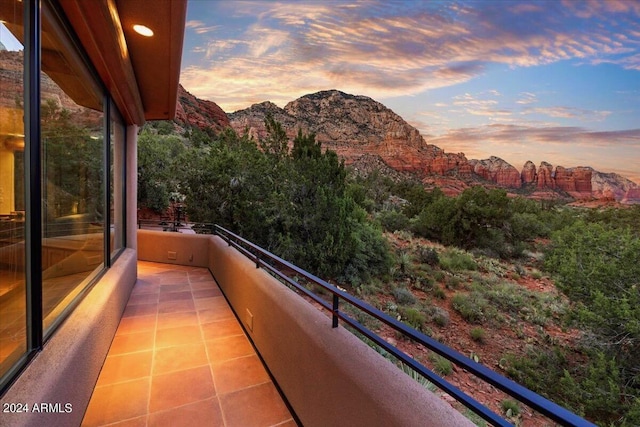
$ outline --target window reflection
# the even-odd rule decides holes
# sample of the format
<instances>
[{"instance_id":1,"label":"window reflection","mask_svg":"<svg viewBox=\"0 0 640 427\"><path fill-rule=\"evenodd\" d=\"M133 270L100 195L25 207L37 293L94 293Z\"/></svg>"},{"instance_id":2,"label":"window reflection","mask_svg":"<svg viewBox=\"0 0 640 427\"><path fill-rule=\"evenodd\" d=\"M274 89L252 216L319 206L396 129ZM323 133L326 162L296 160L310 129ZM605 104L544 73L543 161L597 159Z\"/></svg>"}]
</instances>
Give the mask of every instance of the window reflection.
<instances>
[{"instance_id":1,"label":"window reflection","mask_svg":"<svg viewBox=\"0 0 640 427\"><path fill-rule=\"evenodd\" d=\"M21 36L23 29L21 3L3 1L0 5L0 242L0 379L11 368L26 351L26 311L24 227L24 165L23 82L23 46L14 34Z\"/></svg>"},{"instance_id":2,"label":"window reflection","mask_svg":"<svg viewBox=\"0 0 640 427\"><path fill-rule=\"evenodd\" d=\"M103 266L104 255L105 205L104 181L105 133L101 91L94 83L84 63L73 48L51 11L44 7L43 12L41 98L41 118L43 218L42 266L43 276L43 317L45 333L53 326L63 312Z\"/></svg>"}]
</instances>

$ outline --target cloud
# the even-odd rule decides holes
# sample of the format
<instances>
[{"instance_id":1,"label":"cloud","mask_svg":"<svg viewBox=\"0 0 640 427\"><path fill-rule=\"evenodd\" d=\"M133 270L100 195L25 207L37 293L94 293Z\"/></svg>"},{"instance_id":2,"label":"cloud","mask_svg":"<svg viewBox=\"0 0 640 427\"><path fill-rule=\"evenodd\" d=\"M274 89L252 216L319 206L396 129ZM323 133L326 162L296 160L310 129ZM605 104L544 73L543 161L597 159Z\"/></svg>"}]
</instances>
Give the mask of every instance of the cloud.
<instances>
[{"instance_id":1,"label":"cloud","mask_svg":"<svg viewBox=\"0 0 640 427\"><path fill-rule=\"evenodd\" d=\"M220 26L207 26L204 22L197 20L188 20L185 25L188 30L193 30L197 34L205 34L216 31Z\"/></svg>"},{"instance_id":2,"label":"cloud","mask_svg":"<svg viewBox=\"0 0 640 427\"><path fill-rule=\"evenodd\" d=\"M427 143L436 145L449 152L463 152L469 158L487 158L492 155L497 155L517 168L521 167L529 159L538 165L542 160L567 167L582 166L591 166L602 172L614 172L640 183L640 170L636 167L640 162L640 129L633 129L618 131L595 132L579 127L541 126L502 123L475 127L452 129L443 134L425 138Z\"/></svg>"},{"instance_id":3,"label":"cloud","mask_svg":"<svg viewBox=\"0 0 640 427\"><path fill-rule=\"evenodd\" d=\"M639 55L633 55L632 41L614 37L596 26L590 27L568 15L578 9L586 19L604 13L624 13L624 5L580 7L571 2L567 5L544 5L522 3L506 8L501 4L476 4L477 8L431 3L389 3L367 1L355 3L225 2L210 4L224 8L225 15L251 22L241 33L225 30L225 22L210 27L198 20L189 20L187 27L205 34L215 29L216 37L194 51L207 53L207 58L217 60L186 73L182 83L195 93L192 76L202 77L207 73L219 76L234 76L233 71L252 72L255 68L238 66L238 59L251 58L266 70L260 70L263 93L280 87L283 71L291 85L307 81L312 76L323 88L335 88L380 97L406 95L466 82L482 74L488 65L495 63L516 67L528 67L573 58L590 59L595 62L615 62L633 70L640 65ZM219 97L230 98L230 93L241 94L240 80L231 77L220 89ZM255 98L256 94L244 90L246 98ZM228 41L220 36L227 33L234 33ZM304 94L302 87L294 97ZM627 14L636 8L626 7ZM252 87L259 87L257 80Z\"/></svg>"},{"instance_id":4,"label":"cloud","mask_svg":"<svg viewBox=\"0 0 640 427\"><path fill-rule=\"evenodd\" d=\"M538 102L537 95L533 93L528 92L524 92L519 94L519 99L515 102L518 104L522 105L526 105L533 104Z\"/></svg>"},{"instance_id":5,"label":"cloud","mask_svg":"<svg viewBox=\"0 0 640 427\"><path fill-rule=\"evenodd\" d=\"M180 83L197 96L215 101L228 113L268 99L281 107L302 95L328 89L337 89L378 99L407 95L463 84L500 68L532 67L564 61L577 66L613 64L628 70L640 70L640 2L612 1L527 3L477 2L468 6L460 3L363 1L351 3L335 2L194 2L190 9L206 4L207 11L224 18L211 23L204 17L187 21L188 32L198 35L196 46L192 45L189 52L199 54L200 62L190 59L183 70ZM425 102L432 110L407 115L406 119L428 135L429 142L450 150L489 156L497 154L514 164L527 156L564 164L609 162L611 170L631 160L640 165L640 131L636 129L613 132L596 132L579 126L611 119L612 111L556 104L545 96L550 88L531 87L513 97L505 87L503 95L494 89L477 92L464 86L469 93ZM632 105L637 93L625 94L626 105ZM459 128L458 119L463 119L474 127ZM578 123L578 127L561 126L557 124Z\"/></svg>"},{"instance_id":6,"label":"cloud","mask_svg":"<svg viewBox=\"0 0 640 427\"><path fill-rule=\"evenodd\" d=\"M521 114L529 114L533 113L545 115L550 117L559 118L575 119L586 122L601 121L607 118L613 112L609 111L599 111L589 110L572 107L557 106L555 107L546 107L526 108Z\"/></svg>"}]
</instances>

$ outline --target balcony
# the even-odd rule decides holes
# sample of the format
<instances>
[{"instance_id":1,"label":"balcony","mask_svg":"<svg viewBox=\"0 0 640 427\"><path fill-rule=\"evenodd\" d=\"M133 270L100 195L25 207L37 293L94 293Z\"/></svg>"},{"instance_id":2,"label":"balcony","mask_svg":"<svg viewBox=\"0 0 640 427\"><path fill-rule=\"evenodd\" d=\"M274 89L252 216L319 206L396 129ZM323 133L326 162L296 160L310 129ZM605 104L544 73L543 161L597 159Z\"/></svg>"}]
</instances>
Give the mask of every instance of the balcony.
<instances>
[{"instance_id":1,"label":"balcony","mask_svg":"<svg viewBox=\"0 0 640 427\"><path fill-rule=\"evenodd\" d=\"M138 251L127 249L56 333L2 402L13 401L73 403L73 413L33 414L27 423L17 413L3 419L11 425L86 426L128 425L313 426L339 425L360 426L474 426L449 402L418 383L354 334L354 329L416 370L411 359L359 324L347 314L349 304L356 307L361 302L339 289L323 288L327 301L316 299L302 287L293 292L296 282L274 272L266 261L264 252L232 235L201 235L138 230ZM410 334L430 350L443 353L466 370L551 417L552 421L563 425L592 426L588 422L390 318L365 305L359 307L397 329L399 333ZM464 397L420 364L417 371L465 405L479 411L495 425L511 425L469 397ZM298 275L309 274L287 264L284 268Z\"/></svg>"},{"instance_id":2,"label":"balcony","mask_svg":"<svg viewBox=\"0 0 640 427\"><path fill-rule=\"evenodd\" d=\"M86 426L101 426L125 421L134 425L204 425L239 426L312 425L377 425L430 426L473 425L450 405L417 383L343 327L333 328L329 317L281 283L220 237L138 230L138 278L123 314L82 423Z\"/></svg>"},{"instance_id":3,"label":"balcony","mask_svg":"<svg viewBox=\"0 0 640 427\"><path fill-rule=\"evenodd\" d=\"M211 274L206 268L153 263L138 261L138 279L129 299L83 420L82 426L101 426L125 421L134 425L207 426L295 426L295 421Z\"/></svg>"}]
</instances>

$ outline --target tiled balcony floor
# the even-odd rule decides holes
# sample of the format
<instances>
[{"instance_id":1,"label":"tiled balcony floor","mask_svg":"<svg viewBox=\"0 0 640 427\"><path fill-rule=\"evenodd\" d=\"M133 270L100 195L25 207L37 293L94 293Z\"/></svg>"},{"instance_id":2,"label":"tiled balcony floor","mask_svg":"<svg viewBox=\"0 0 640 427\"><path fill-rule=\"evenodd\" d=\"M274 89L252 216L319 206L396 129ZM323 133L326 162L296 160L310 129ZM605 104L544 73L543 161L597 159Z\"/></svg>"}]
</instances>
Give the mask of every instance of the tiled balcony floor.
<instances>
[{"instance_id":1,"label":"tiled balcony floor","mask_svg":"<svg viewBox=\"0 0 640 427\"><path fill-rule=\"evenodd\" d=\"M83 421L82 426L242 426L296 426L295 422L221 292L207 269L143 262L138 262L138 278L101 372Z\"/></svg>"}]
</instances>

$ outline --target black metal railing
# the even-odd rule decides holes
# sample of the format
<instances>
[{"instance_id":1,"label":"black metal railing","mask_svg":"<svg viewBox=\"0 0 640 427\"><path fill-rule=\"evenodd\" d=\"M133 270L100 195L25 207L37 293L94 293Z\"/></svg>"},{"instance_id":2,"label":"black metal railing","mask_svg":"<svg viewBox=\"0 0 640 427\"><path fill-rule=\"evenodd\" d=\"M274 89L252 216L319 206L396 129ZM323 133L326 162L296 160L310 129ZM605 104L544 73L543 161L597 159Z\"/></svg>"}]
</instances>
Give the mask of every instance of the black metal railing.
<instances>
[{"instance_id":1,"label":"black metal railing","mask_svg":"<svg viewBox=\"0 0 640 427\"><path fill-rule=\"evenodd\" d=\"M342 321L408 366L488 422L496 426L512 426L509 422L426 367L391 344L340 309L340 303L347 304L364 312L408 338L441 356L559 424L565 426L595 426L593 424L562 407L467 357L426 335L408 326L376 308L256 245L249 241L217 225L209 227L202 225L201 230L210 230L256 263L256 268L263 268L282 281L307 296L331 313L333 328ZM301 277L331 294L331 302L326 301L289 276Z\"/></svg>"}]
</instances>

